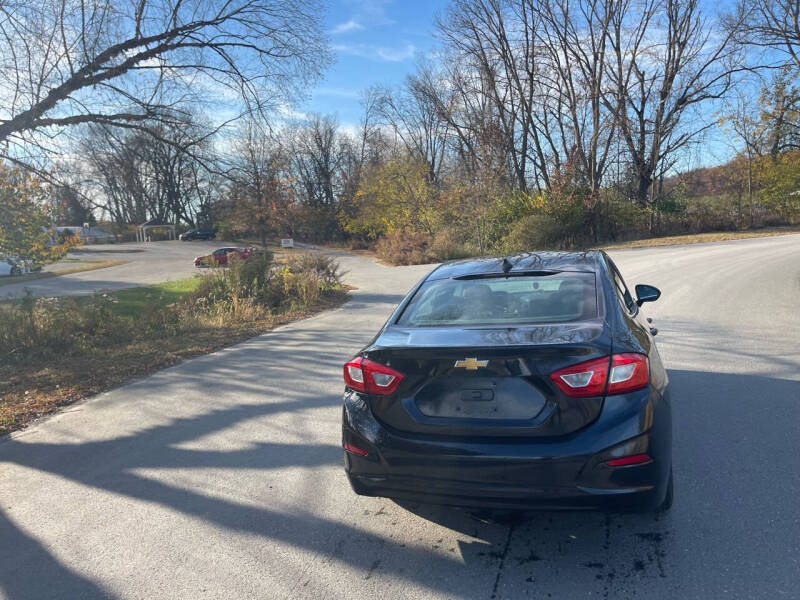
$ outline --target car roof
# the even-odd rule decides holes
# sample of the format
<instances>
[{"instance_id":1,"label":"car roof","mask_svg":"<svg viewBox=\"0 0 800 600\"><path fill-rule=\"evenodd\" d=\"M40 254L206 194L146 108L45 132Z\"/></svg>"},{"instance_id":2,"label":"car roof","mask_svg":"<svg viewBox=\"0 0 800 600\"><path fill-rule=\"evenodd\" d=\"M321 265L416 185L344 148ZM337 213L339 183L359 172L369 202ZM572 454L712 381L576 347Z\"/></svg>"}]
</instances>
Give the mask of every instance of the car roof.
<instances>
[{"instance_id":1,"label":"car roof","mask_svg":"<svg viewBox=\"0 0 800 600\"><path fill-rule=\"evenodd\" d=\"M597 272L603 255L600 251L566 252L560 251L542 251L522 253L513 255L476 258L454 261L442 264L429 275L428 280L477 276L504 275L503 262L507 260L511 267L508 273L515 274L534 271L548 271Z\"/></svg>"}]
</instances>

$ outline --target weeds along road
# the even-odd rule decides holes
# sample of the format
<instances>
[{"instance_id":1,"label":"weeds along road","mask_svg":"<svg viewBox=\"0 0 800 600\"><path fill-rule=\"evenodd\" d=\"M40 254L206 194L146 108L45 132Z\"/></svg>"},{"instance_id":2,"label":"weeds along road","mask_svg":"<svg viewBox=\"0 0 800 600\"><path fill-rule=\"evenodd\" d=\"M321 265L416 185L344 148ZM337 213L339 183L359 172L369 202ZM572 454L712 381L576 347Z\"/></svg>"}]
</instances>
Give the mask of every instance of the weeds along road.
<instances>
[{"instance_id":1,"label":"weeds along road","mask_svg":"<svg viewBox=\"0 0 800 600\"><path fill-rule=\"evenodd\" d=\"M0 299L24 296L27 290L38 296L60 296L88 294L99 291L110 291L190 277L197 271L193 261L196 256L207 254L228 244L218 241L197 241L191 242L166 241L162 242L111 244L82 246L67 256L87 261L122 260L125 264L94 270L16 283L7 283L0 288Z\"/></svg>"},{"instance_id":2,"label":"weeds along road","mask_svg":"<svg viewBox=\"0 0 800 600\"><path fill-rule=\"evenodd\" d=\"M646 308L660 330L657 340L670 372L674 402L676 505L668 516L585 513L539 513L515 522L484 523L456 510L355 497L343 477L340 444L341 364L367 342L410 286L429 269L425 267L385 268L362 258L340 255L349 282L358 287L348 304L209 356L197 358L81 404L0 442L0 597L9 598L515 598L797 598L800 468L800 235L706 245L612 252L629 285L646 281L662 288L662 300Z\"/></svg>"}]
</instances>

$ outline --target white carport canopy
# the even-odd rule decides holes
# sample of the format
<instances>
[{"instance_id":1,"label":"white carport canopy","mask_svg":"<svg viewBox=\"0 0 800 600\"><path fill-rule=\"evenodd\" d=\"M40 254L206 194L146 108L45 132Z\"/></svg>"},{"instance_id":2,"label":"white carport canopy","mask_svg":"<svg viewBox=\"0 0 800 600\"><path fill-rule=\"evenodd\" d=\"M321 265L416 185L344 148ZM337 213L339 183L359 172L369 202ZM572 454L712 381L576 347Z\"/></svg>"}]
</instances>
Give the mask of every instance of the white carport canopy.
<instances>
[{"instance_id":1,"label":"white carport canopy","mask_svg":"<svg viewBox=\"0 0 800 600\"><path fill-rule=\"evenodd\" d=\"M168 228L171 232L171 239L176 239L175 230L175 224L168 223L161 219L151 219L137 227L137 241L143 242L148 241L147 232L149 229L160 228Z\"/></svg>"}]
</instances>

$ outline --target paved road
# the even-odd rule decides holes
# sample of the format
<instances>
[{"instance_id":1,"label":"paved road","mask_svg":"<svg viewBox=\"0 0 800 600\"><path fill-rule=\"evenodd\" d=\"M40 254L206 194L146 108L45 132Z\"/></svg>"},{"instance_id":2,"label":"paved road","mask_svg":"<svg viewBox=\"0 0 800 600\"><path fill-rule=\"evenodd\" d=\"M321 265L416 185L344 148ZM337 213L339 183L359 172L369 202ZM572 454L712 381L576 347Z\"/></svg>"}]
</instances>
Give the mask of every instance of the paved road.
<instances>
[{"instance_id":1,"label":"paved road","mask_svg":"<svg viewBox=\"0 0 800 600\"><path fill-rule=\"evenodd\" d=\"M7 598L477 598L645 598L650 599L797 598L800 579L800 474L800 235L719 244L613 252L629 283L646 282L661 286L664 297L649 310L660 330L658 341L670 371L674 397L676 504L669 516L542 513L518 520L484 523L458 511L353 496L342 473L340 444L340 365L366 342L425 268L383 268L359 257L342 257L349 281L359 288L347 305L215 354L195 359L71 408L0 443L0 596Z\"/></svg>"},{"instance_id":2,"label":"paved road","mask_svg":"<svg viewBox=\"0 0 800 600\"><path fill-rule=\"evenodd\" d=\"M126 264L106 268L20 283L11 284L0 287L0 298L23 296L28 289L37 296L58 296L88 294L98 291L115 290L189 277L196 272L193 261L196 256L209 253L219 247L224 246L226 242L212 241L208 242L200 241L191 242L166 241L146 243L131 243L107 245L85 245L68 256L85 260L125 260Z\"/></svg>"}]
</instances>

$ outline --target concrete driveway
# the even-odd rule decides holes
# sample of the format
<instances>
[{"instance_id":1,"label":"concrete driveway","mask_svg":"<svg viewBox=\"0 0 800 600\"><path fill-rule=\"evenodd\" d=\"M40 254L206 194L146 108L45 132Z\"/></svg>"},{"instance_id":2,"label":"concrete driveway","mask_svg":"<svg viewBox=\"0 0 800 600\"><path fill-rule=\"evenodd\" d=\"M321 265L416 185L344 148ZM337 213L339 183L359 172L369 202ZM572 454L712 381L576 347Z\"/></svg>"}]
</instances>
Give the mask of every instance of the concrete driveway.
<instances>
[{"instance_id":1,"label":"concrete driveway","mask_svg":"<svg viewBox=\"0 0 800 600\"><path fill-rule=\"evenodd\" d=\"M87 294L99 291L110 291L190 277L196 272L193 261L196 256L208 254L216 249L230 244L218 241L195 241L191 242L163 241L162 242L91 245L82 246L67 256L84 260L125 260L125 264L101 269L0 286L0 298L24 296L27 290L38 296L59 296Z\"/></svg>"},{"instance_id":2,"label":"concrete driveway","mask_svg":"<svg viewBox=\"0 0 800 600\"><path fill-rule=\"evenodd\" d=\"M507 522L482 522L461 511L353 496L343 476L340 443L341 365L370 339L408 288L429 269L423 267L385 268L356 256L340 256L349 282L359 287L348 304L209 356L197 358L75 406L0 443L0 598L79 598L623 598L797 598L800 472L800 235L715 244L613 252L629 285L646 281L662 288L662 300L646 308L660 330L657 341L670 372L674 399L676 504L667 516L587 513L541 513Z\"/></svg>"}]
</instances>

